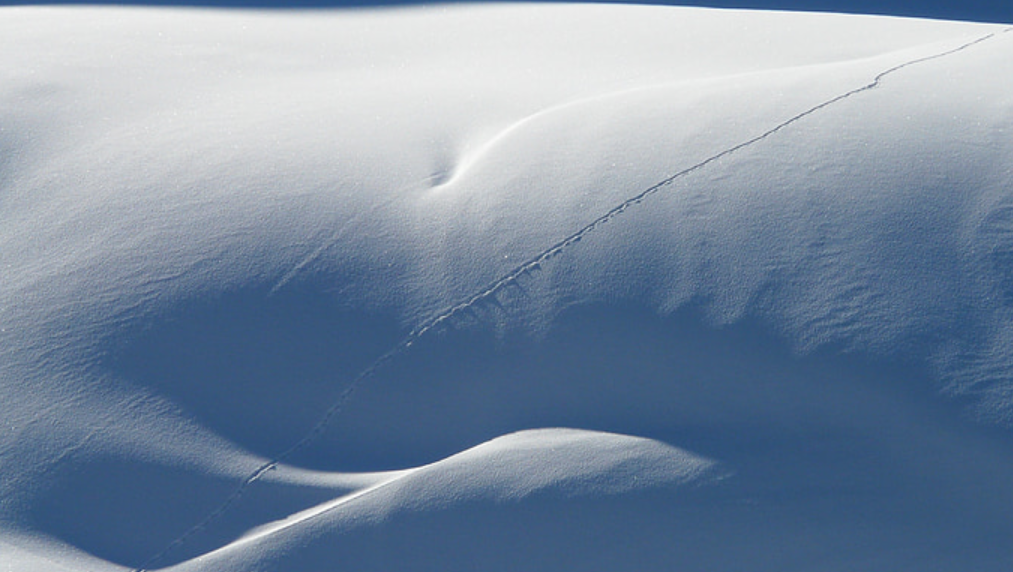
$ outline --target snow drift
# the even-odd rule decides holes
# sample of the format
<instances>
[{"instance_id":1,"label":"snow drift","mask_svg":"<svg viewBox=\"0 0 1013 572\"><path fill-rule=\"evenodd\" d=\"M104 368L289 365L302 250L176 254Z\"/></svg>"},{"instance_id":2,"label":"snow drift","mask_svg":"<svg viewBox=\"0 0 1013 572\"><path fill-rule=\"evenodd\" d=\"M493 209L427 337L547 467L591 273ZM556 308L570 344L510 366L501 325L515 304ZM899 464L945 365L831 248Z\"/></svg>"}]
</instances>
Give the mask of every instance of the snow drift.
<instances>
[{"instance_id":1,"label":"snow drift","mask_svg":"<svg viewBox=\"0 0 1013 572\"><path fill-rule=\"evenodd\" d=\"M1000 26L868 17L646 7L514 5L291 13L109 8L1 8L0 28L0 564L14 571L520 570L1008 570L1013 564L1013 433L1013 35Z\"/></svg>"}]
</instances>

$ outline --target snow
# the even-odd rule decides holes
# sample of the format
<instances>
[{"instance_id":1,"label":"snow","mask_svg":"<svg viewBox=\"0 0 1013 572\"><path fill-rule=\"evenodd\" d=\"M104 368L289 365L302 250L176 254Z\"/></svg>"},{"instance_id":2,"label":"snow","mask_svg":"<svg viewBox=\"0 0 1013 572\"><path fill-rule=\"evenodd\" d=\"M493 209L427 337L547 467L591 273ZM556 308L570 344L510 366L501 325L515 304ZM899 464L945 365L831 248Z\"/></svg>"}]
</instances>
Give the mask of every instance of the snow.
<instances>
[{"instance_id":1,"label":"snow","mask_svg":"<svg viewBox=\"0 0 1013 572\"><path fill-rule=\"evenodd\" d=\"M879 17L606 5L459 5L375 10L266 12L108 7L2 7L0 22L0 571L512 570L1009 570L1013 465L1013 137L1013 35L1002 26Z\"/></svg>"}]
</instances>

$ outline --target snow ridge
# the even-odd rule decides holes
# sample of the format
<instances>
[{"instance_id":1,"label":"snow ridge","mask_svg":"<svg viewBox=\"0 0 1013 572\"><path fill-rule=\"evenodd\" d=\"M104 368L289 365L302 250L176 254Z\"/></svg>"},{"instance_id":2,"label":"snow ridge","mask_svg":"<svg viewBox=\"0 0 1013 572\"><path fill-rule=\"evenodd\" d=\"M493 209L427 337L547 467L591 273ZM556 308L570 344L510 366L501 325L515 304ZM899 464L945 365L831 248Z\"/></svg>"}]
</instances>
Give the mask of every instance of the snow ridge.
<instances>
[{"instance_id":1,"label":"snow ridge","mask_svg":"<svg viewBox=\"0 0 1013 572\"><path fill-rule=\"evenodd\" d=\"M794 115L760 134L741 142L661 180L624 201L559 241L531 257L465 300L447 308L421 323L396 345L378 358L357 375L305 436L291 446L260 466L238 484L235 490L214 510L136 568L131 572L146 572L194 536L212 524L240 501L245 491L278 465L319 438L357 390L388 363L410 348L420 339L428 333L437 331L457 315L483 301L494 297L507 288L596 229L680 179L739 151L762 141L809 116L844 100L879 87L887 77L906 68L959 53L1002 34L1013 32L1013 27L981 36L951 49L906 61L882 71L866 84L831 98ZM316 250L281 278L271 290L271 295L282 288L298 273L338 240L348 225L332 234L332 239Z\"/></svg>"}]
</instances>

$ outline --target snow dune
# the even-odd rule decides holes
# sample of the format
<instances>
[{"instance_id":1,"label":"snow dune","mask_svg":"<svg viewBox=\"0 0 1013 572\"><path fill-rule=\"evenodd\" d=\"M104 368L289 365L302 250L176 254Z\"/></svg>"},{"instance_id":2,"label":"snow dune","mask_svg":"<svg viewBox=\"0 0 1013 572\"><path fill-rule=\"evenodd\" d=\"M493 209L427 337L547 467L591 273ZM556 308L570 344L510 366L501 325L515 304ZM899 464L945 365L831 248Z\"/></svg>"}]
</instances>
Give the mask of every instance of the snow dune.
<instances>
[{"instance_id":1,"label":"snow dune","mask_svg":"<svg viewBox=\"0 0 1013 572\"><path fill-rule=\"evenodd\" d=\"M291 13L122 8L0 7L0 568L13 571L620 570L1008 570L1013 564L1013 490L1013 136L1013 33L1002 26L875 17L598 5L490 5Z\"/></svg>"}]
</instances>

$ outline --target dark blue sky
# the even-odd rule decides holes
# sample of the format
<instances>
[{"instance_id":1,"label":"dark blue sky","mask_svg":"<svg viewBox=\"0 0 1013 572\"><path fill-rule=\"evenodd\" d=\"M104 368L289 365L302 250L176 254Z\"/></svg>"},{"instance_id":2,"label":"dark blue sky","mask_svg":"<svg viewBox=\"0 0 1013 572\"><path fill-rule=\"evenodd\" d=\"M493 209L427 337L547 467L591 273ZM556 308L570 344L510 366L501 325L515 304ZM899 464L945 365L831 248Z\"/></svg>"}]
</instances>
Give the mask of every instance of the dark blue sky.
<instances>
[{"instance_id":1,"label":"dark blue sky","mask_svg":"<svg viewBox=\"0 0 1013 572\"><path fill-rule=\"evenodd\" d=\"M619 0L623 3L639 3L741 8L775 9L883 14L891 15L994 22L1013 23L1013 0L645 0L636 2ZM109 0L98 2L88 0L0 0L0 5L49 4L107 4L254 7L284 8L295 7L326 7L419 4L428 3L416 0L131 0L119 1Z\"/></svg>"}]
</instances>

